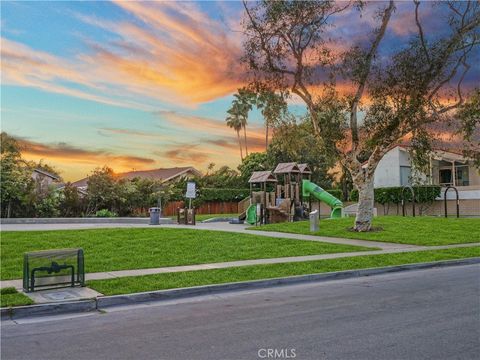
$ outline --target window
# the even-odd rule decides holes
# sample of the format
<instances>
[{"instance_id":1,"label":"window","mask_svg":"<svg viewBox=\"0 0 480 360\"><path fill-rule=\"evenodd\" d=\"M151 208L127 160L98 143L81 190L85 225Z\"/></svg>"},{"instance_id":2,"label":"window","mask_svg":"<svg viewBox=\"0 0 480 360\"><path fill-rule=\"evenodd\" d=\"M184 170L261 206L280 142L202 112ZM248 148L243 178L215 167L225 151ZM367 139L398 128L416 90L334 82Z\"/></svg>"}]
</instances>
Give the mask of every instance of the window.
<instances>
[{"instance_id":1,"label":"window","mask_svg":"<svg viewBox=\"0 0 480 360\"><path fill-rule=\"evenodd\" d=\"M469 170L468 166L464 165L466 166L460 166L456 167L456 184L459 186L468 186L469 184Z\"/></svg>"},{"instance_id":2,"label":"window","mask_svg":"<svg viewBox=\"0 0 480 360\"><path fill-rule=\"evenodd\" d=\"M440 184L443 185L449 185L453 184L452 177L452 170L451 168L449 169L440 169L439 172L439 176Z\"/></svg>"},{"instance_id":3,"label":"window","mask_svg":"<svg viewBox=\"0 0 480 360\"><path fill-rule=\"evenodd\" d=\"M410 185L411 169L411 167L407 166L400 166L400 182L401 186L405 186Z\"/></svg>"}]
</instances>

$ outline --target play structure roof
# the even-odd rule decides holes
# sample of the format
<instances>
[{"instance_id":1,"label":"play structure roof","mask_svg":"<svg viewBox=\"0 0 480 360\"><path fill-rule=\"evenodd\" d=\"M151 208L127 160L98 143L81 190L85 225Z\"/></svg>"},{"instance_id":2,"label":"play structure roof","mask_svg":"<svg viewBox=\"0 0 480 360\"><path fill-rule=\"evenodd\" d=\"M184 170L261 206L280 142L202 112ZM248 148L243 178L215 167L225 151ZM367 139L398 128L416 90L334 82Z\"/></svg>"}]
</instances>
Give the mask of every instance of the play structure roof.
<instances>
[{"instance_id":1,"label":"play structure roof","mask_svg":"<svg viewBox=\"0 0 480 360\"><path fill-rule=\"evenodd\" d=\"M309 164L298 164L298 167L301 173L304 174L311 174L312 172L308 165Z\"/></svg>"},{"instance_id":2,"label":"play structure roof","mask_svg":"<svg viewBox=\"0 0 480 360\"><path fill-rule=\"evenodd\" d=\"M257 172L253 172L248 182L251 183L258 183L273 182L277 182L277 180L275 176L270 172L272 171L255 171Z\"/></svg>"},{"instance_id":3,"label":"play structure roof","mask_svg":"<svg viewBox=\"0 0 480 360\"><path fill-rule=\"evenodd\" d=\"M279 163L275 169L274 172L274 174L293 173L298 173L301 171L295 162L291 162L289 163Z\"/></svg>"}]
</instances>

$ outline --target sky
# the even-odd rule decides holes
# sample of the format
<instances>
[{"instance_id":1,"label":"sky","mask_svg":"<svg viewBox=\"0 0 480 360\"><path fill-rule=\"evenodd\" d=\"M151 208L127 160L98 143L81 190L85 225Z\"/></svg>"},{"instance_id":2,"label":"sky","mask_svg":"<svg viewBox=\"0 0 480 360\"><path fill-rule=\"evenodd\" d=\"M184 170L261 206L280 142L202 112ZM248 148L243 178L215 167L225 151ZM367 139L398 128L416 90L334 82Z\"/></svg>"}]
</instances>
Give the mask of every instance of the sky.
<instances>
[{"instance_id":1,"label":"sky","mask_svg":"<svg viewBox=\"0 0 480 360\"><path fill-rule=\"evenodd\" d=\"M108 165L117 172L191 165L204 171L209 163L237 167L240 157L236 134L226 126L224 120L236 89L244 85L244 72L240 59L242 52L242 4L238 2L147 2L119 1L11 2L1 1L1 8L1 129L20 139L24 147L24 157L30 160L43 161L57 168L65 180L74 181L84 177L96 167ZM353 11L340 20L334 34L342 46L375 26L374 11L377 4L361 16ZM385 40L385 53L396 46L398 39L406 38L415 30L411 10L411 3L399 3ZM258 112L252 112L247 130L249 151L263 151L265 146L263 120ZM432 16L427 12L423 14L432 30L440 31ZM300 114L303 107L293 102L291 106ZM478 63L474 69L478 76Z\"/></svg>"}]
</instances>

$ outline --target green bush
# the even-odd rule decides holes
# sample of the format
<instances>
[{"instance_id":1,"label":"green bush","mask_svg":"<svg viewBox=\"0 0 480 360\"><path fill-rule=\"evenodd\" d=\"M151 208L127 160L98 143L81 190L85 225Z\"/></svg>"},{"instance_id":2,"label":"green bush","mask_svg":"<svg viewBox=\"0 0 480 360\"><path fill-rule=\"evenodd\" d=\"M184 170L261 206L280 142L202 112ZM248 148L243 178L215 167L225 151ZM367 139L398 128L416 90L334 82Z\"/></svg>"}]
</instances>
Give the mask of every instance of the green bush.
<instances>
[{"instance_id":1,"label":"green bush","mask_svg":"<svg viewBox=\"0 0 480 360\"><path fill-rule=\"evenodd\" d=\"M329 189L331 190L326 190L328 193L335 197L339 199L342 199L343 197L343 192L341 190L337 189Z\"/></svg>"},{"instance_id":2,"label":"green bush","mask_svg":"<svg viewBox=\"0 0 480 360\"><path fill-rule=\"evenodd\" d=\"M402 199L402 191L403 187L386 187L384 188L378 188L374 189L374 195L375 201L381 204L385 204L390 203L397 204L401 203ZM441 187L434 185L427 185L423 186L415 186L413 187L417 203L426 203L434 201L440 195L441 191ZM355 189L350 192L350 200L355 202L358 201L358 191ZM406 201L412 201L412 196L410 190L405 189L404 195Z\"/></svg>"},{"instance_id":3,"label":"green bush","mask_svg":"<svg viewBox=\"0 0 480 360\"><path fill-rule=\"evenodd\" d=\"M249 189L224 189L208 188L204 188L199 190L199 199L205 202L217 201L226 202L237 202L242 200L250 195Z\"/></svg>"},{"instance_id":4,"label":"green bush","mask_svg":"<svg viewBox=\"0 0 480 360\"><path fill-rule=\"evenodd\" d=\"M17 293L17 289L16 291L15 287L8 287L0 289L0 295L15 294Z\"/></svg>"},{"instance_id":5,"label":"green bush","mask_svg":"<svg viewBox=\"0 0 480 360\"><path fill-rule=\"evenodd\" d=\"M107 209L102 209L98 211L97 211L95 215L97 217L105 217L103 218L110 217L117 217L117 215L116 213L111 211Z\"/></svg>"}]
</instances>

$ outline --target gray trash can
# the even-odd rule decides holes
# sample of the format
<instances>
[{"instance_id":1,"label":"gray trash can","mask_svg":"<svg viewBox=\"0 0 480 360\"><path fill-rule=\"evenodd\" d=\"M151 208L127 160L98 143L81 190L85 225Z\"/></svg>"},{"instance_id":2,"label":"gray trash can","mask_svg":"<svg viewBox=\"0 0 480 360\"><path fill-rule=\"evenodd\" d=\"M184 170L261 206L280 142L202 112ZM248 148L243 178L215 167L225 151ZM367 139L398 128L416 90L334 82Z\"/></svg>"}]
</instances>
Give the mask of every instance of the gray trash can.
<instances>
[{"instance_id":1,"label":"gray trash can","mask_svg":"<svg viewBox=\"0 0 480 360\"><path fill-rule=\"evenodd\" d=\"M310 232L317 232L319 229L319 212L317 209L309 214L310 226Z\"/></svg>"},{"instance_id":2,"label":"gray trash can","mask_svg":"<svg viewBox=\"0 0 480 360\"><path fill-rule=\"evenodd\" d=\"M161 208L157 207L151 207L153 208L149 208L150 218L150 225L159 225L160 223Z\"/></svg>"}]
</instances>

